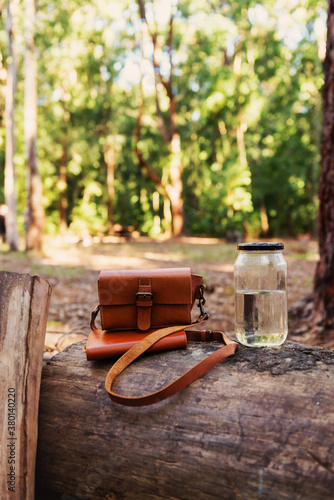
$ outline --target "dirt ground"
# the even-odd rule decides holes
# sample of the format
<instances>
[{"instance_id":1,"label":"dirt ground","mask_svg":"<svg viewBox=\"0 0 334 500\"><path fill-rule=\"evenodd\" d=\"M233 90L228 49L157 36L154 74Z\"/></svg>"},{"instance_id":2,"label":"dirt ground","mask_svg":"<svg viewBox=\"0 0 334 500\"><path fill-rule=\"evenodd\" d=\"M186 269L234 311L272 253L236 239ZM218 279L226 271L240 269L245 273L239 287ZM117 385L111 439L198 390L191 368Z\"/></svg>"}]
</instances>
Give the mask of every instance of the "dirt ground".
<instances>
[{"instance_id":1,"label":"dirt ground","mask_svg":"<svg viewBox=\"0 0 334 500\"><path fill-rule=\"evenodd\" d=\"M52 295L50 304L46 338L45 355L46 359L72 343L86 338L89 332L90 312L98 304L97 287L97 278L101 269L178 267L189 266L194 273L202 274L207 287L206 298L206 308L210 315L210 319L206 324L206 328L223 330L233 337L234 323L233 266L236 255L236 244L209 238L183 238L175 240L157 241L142 239L129 241L121 238L105 238L103 242L91 239L79 242L74 238L47 237L44 242L43 255L28 255L23 252L9 254L4 246L0 248L0 270L33 274L46 278L52 287ZM318 258L316 242L305 240L284 240L285 248L284 253L288 263L288 306L292 306L312 291L313 276ZM299 334L289 333L290 340L312 344L312 336L304 326ZM195 306L194 314L198 313Z\"/></svg>"}]
</instances>

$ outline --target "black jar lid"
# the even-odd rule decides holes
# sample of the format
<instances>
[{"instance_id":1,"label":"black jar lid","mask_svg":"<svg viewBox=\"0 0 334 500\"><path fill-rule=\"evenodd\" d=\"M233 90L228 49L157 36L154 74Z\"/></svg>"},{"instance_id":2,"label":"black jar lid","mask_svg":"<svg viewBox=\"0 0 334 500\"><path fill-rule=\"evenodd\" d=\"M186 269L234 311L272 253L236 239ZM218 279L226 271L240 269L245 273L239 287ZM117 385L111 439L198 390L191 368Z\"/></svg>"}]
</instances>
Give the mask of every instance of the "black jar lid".
<instances>
[{"instance_id":1,"label":"black jar lid","mask_svg":"<svg viewBox=\"0 0 334 500\"><path fill-rule=\"evenodd\" d=\"M284 244L279 242L255 242L253 243L241 243L237 244L237 248L238 250L251 251L268 251L283 250L284 248Z\"/></svg>"}]
</instances>

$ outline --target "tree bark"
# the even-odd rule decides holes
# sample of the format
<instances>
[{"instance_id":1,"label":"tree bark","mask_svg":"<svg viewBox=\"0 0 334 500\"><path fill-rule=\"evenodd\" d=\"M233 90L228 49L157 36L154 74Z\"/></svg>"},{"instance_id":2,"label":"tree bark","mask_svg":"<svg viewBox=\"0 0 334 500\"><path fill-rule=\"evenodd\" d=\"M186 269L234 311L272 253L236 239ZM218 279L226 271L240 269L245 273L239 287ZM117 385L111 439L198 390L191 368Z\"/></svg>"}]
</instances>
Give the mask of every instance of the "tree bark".
<instances>
[{"instance_id":1,"label":"tree bark","mask_svg":"<svg viewBox=\"0 0 334 500\"><path fill-rule=\"evenodd\" d=\"M0 499L5 500L34 500L35 463L37 440L37 417L45 333L51 289L49 285L44 279L34 276L5 272L0 272L0 397L1 402L0 411L1 430L0 465Z\"/></svg>"},{"instance_id":2,"label":"tree bark","mask_svg":"<svg viewBox=\"0 0 334 500\"><path fill-rule=\"evenodd\" d=\"M108 234L112 234L114 223L114 209L115 187L115 146L113 143L112 136L105 137L105 142L103 150L107 173L106 177L107 183L107 198L108 220L107 226Z\"/></svg>"},{"instance_id":3,"label":"tree bark","mask_svg":"<svg viewBox=\"0 0 334 500\"><path fill-rule=\"evenodd\" d=\"M66 215L68 203L67 200L67 149L66 144L63 144L62 148L62 154L60 159L59 168L59 178L58 182L59 196L59 222L60 220L59 226L60 234L63 235L66 233L67 225L67 219Z\"/></svg>"},{"instance_id":4,"label":"tree bark","mask_svg":"<svg viewBox=\"0 0 334 500\"><path fill-rule=\"evenodd\" d=\"M322 163L322 170L319 194L320 201L318 221L318 234L320 259L316 271L314 281L314 310L313 321L315 326L321 326L323 330L334 328L334 213L334 93L334 0L329 0L329 6L327 26L328 30L327 35L327 46L324 64L325 81L323 91L323 107L324 111L323 120L321 149Z\"/></svg>"},{"instance_id":5,"label":"tree bark","mask_svg":"<svg viewBox=\"0 0 334 500\"><path fill-rule=\"evenodd\" d=\"M171 140L171 150L172 156L170 168L170 175L171 183L166 186L166 191L171 202L172 218L172 234L175 236L179 236L183 234L185 225L184 221L183 198L183 191L182 174L183 168L181 158L181 146L180 135L175 131Z\"/></svg>"},{"instance_id":6,"label":"tree bark","mask_svg":"<svg viewBox=\"0 0 334 500\"><path fill-rule=\"evenodd\" d=\"M190 386L168 400L146 408L126 408L111 402L104 388L104 379L112 361L88 362L82 350L83 343L75 344L53 358L43 369L41 389L36 477L37 491L36 500L53 499L179 499L238 499L271 498L278 499L297 498L331 500L334 486L334 401L334 351L288 342L279 348L250 349L240 346L235 355L214 368ZM174 379L219 346L213 343L207 344L189 343L188 349L145 356L129 367L112 388L122 394L135 396L151 392Z\"/></svg>"},{"instance_id":7,"label":"tree bark","mask_svg":"<svg viewBox=\"0 0 334 500\"><path fill-rule=\"evenodd\" d=\"M5 115L6 119L6 147L5 170L5 200L8 210L6 214L6 238L11 251L17 251L19 247L19 239L16 218L16 203L15 180L15 167L14 163L15 145L15 136L14 132L15 126L14 122L15 102L15 95L17 79L15 39L15 31L14 27L17 14L18 6L17 0L9 0L6 27L8 38L9 59L6 89Z\"/></svg>"},{"instance_id":8,"label":"tree bark","mask_svg":"<svg viewBox=\"0 0 334 500\"><path fill-rule=\"evenodd\" d=\"M35 40L34 42L35 31L34 27L35 23L36 9L35 0L24 0L24 6L25 28L25 42L24 81L24 129L28 186L28 211L26 241L26 250L36 250L40 251L42 248L42 238L45 220L43 204L42 203L42 185L37 165L37 155L36 151L37 137L37 62L35 56Z\"/></svg>"}]
</instances>

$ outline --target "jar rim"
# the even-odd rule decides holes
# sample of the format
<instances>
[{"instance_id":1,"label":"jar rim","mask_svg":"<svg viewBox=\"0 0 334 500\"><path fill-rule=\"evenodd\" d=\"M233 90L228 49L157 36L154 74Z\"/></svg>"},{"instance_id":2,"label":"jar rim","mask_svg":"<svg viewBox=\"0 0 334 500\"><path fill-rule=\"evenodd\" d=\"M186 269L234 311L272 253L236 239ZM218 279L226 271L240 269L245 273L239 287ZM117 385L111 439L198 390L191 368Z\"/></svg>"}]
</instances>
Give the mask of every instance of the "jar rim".
<instances>
[{"instance_id":1,"label":"jar rim","mask_svg":"<svg viewBox=\"0 0 334 500\"><path fill-rule=\"evenodd\" d=\"M283 250L284 248L284 244L280 242L251 242L249 243L238 243L237 245L237 249L239 250L252 251L250 250L261 251L268 251Z\"/></svg>"}]
</instances>

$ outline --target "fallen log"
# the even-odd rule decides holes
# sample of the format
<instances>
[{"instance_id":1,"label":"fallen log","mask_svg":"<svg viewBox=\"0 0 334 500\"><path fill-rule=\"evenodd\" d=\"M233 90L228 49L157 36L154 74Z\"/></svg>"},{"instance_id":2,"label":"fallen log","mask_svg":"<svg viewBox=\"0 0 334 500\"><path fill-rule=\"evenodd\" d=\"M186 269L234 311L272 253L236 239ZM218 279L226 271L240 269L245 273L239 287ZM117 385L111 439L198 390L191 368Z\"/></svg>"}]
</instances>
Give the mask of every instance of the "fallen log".
<instances>
[{"instance_id":1,"label":"fallen log","mask_svg":"<svg viewBox=\"0 0 334 500\"><path fill-rule=\"evenodd\" d=\"M36 500L68 499L242 499L269 498L276 499L333 499L334 486L334 351L288 342L278 348L251 349L239 346L235 355L214 368L190 386L168 400L149 407L127 408L111 402L104 388L104 380L112 360L90 362L86 361L82 342L71 346L48 362L43 368L39 416L39 432L36 473ZM116 392L133 396L151 392L172 380L220 345L190 343L187 350L173 351L145 356L129 367L113 385Z\"/></svg>"},{"instance_id":2,"label":"fallen log","mask_svg":"<svg viewBox=\"0 0 334 500\"><path fill-rule=\"evenodd\" d=\"M0 398L1 402L0 413L1 430L0 447L0 500L30 500L34 499L35 462L37 443L37 422L40 382L43 359L44 341L51 288L45 279L35 276L6 272L0 272Z\"/></svg>"}]
</instances>

